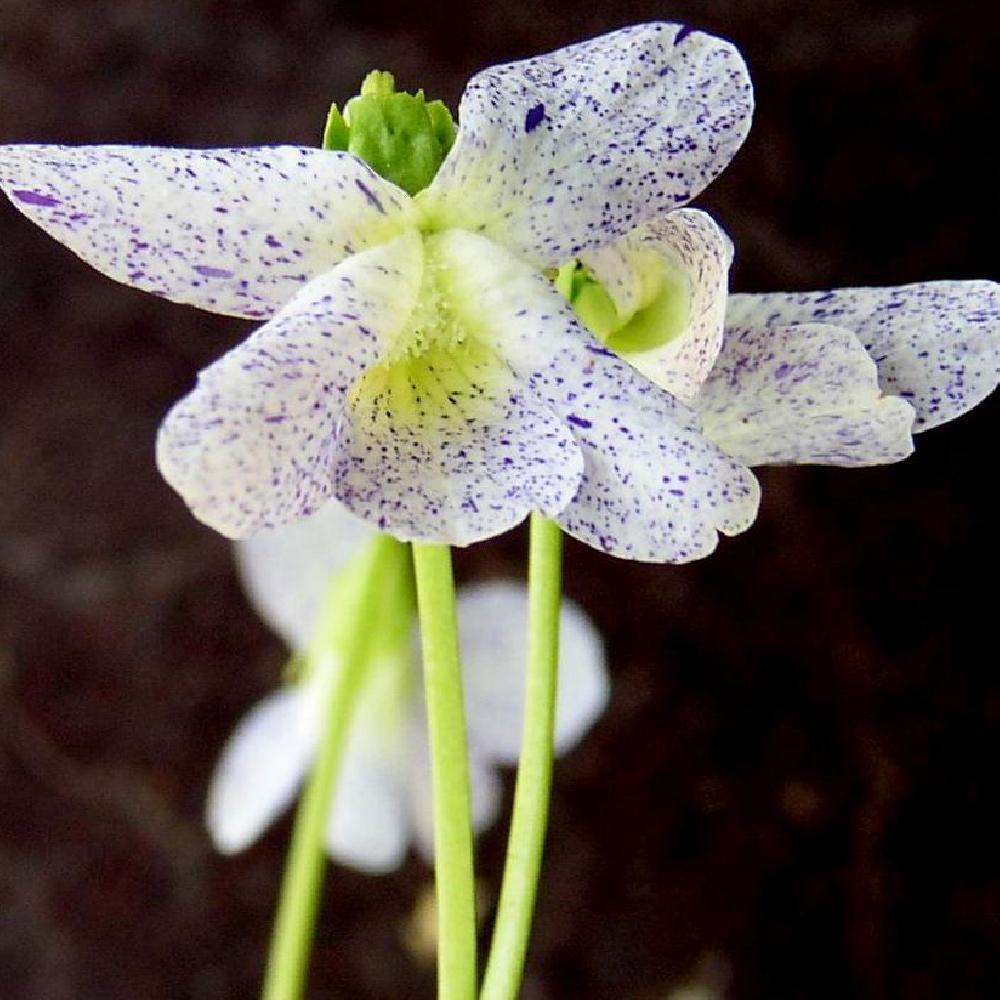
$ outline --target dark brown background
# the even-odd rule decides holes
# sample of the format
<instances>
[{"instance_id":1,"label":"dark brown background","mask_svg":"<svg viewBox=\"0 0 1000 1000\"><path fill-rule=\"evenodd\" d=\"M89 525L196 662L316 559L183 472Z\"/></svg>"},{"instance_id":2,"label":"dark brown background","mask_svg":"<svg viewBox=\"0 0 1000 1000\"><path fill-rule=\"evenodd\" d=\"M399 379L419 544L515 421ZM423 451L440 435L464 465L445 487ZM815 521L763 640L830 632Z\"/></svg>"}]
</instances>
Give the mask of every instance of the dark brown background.
<instances>
[{"instance_id":1,"label":"dark brown background","mask_svg":"<svg viewBox=\"0 0 1000 1000\"><path fill-rule=\"evenodd\" d=\"M570 545L567 586L606 632L615 681L613 704L592 738L559 766L551 838L525 998L656 999L707 967L735 998L981 998L1000 994L997 758L1000 705L996 660L996 496L991 487L1000 414L996 401L926 438L906 465L880 470L768 470L759 524L704 563L682 568L631 566ZM0 995L5 1000L209 1000L255 996L288 826L237 860L215 857L200 824L205 783L215 755L237 718L276 682L284 653L242 601L225 542L197 524L156 475L151 452L157 421L202 365L240 337L245 327L111 285L0 204ZM747 52L761 110L746 150L703 200L734 234L740 254L733 285L742 290L997 276L998 175L990 145L1000 97L997 24L985 4L797 2L408 4L406 14L385 3L4 0L0 8L0 140L124 141L198 145L317 141L329 100L347 98L370 67L394 69L401 83L456 103L465 77L484 64L531 54L632 21L674 17L731 37ZM332 868L310 992L314 999L430 997L432 977L409 957L399 931L429 874L415 860L397 876L375 879ZM524 537L517 533L461 555L467 576L519 570ZM482 878L494 892L504 843L501 829L482 841Z\"/></svg>"}]
</instances>

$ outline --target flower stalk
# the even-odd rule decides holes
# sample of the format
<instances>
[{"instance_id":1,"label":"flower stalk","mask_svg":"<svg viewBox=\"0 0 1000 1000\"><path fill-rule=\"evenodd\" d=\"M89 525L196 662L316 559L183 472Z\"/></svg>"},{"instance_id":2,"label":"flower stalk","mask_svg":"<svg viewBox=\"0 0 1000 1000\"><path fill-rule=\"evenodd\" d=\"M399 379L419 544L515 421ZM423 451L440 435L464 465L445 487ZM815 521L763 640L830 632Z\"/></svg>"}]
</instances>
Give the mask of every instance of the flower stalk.
<instances>
[{"instance_id":1,"label":"flower stalk","mask_svg":"<svg viewBox=\"0 0 1000 1000\"><path fill-rule=\"evenodd\" d=\"M485 972L481 1000L516 1000L520 990L541 866L551 790L558 677L561 586L562 534L558 525L535 512L530 520L529 574L529 624L527 680L521 757L518 768L507 856L491 949Z\"/></svg>"},{"instance_id":2,"label":"flower stalk","mask_svg":"<svg viewBox=\"0 0 1000 1000\"><path fill-rule=\"evenodd\" d=\"M476 989L476 922L470 794L465 716L450 549L446 546L414 543L412 547L417 589L431 755L436 890L438 906L438 1000L473 1000Z\"/></svg>"},{"instance_id":3,"label":"flower stalk","mask_svg":"<svg viewBox=\"0 0 1000 1000\"><path fill-rule=\"evenodd\" d=\"M324 837L333 796L335 782L355 704L371 659L371 648L377 633L380 588L397 568L396 561L406 548L389 536L375 536L356 571L336 592L338 621L352 623L342 633L342 666L330 683L322 736L315 763L298 807L281 890L261 1000L298 1000L303 994L325 869Z\"/></svg>"}]
</instances>

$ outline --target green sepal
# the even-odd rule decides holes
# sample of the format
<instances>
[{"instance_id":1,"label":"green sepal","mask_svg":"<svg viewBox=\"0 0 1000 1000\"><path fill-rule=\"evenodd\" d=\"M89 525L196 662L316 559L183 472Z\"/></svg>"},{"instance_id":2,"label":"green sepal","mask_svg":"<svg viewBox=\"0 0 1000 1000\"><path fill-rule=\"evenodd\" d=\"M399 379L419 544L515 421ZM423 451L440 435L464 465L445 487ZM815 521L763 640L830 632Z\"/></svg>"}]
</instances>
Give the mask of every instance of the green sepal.
<instances>
[{"instance_id":1,"label":"green sepal","mask_svg":"<svg viewBox=\"0 0 1000 1000\"><path fill-rule=\"evenodd\" d=\"M364 160L381 175L413 195L429 185L454 142L455 128L451 113L441 101L427 102L422 89L415 94L395 91L395 82L391 73L376 70L367 75L357 96L348 101L342 114L335 105L331 108L324 133L324 149L348 151Z\"/></svg>"}]
</instances>

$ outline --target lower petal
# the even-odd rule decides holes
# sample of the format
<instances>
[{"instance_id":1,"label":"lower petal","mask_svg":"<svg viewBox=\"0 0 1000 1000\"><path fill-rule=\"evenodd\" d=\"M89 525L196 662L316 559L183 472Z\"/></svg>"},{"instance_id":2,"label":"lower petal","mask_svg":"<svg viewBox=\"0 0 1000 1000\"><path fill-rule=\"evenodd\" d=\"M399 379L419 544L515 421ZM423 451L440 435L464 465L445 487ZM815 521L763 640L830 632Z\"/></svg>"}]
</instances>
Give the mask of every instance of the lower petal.
<instances>
[{"instance_id":1,"label":"lower petal","mask_svg":"<svg viewBox=\"0 0 1000 1000\"><path fill-rule=\"evenodd\" d=\"M854 331L876 364L882 390L907 400L917 412L913 432L925 431L955 418L985 399L1000 383L1000 285L987 281L939 281L884 288L861 288L811 292L731 296L727 311L727 324L740 327L779 326L795 323L831 324Z\"/></svg>"},{"instance_id":2,"label":"lower petal","mask_svg":"<svg viewBox=\"0 0 1000 1000\"><path fill-rule=\"evenodd\" d=\"M385 348L412 312L422 269L421 241L416 232L356 255L307 285L274 319L200 374L197 387L171 410L160 429L156 455L161 472L199 519L228 537L236 538L310 514L333 493L334 446L339 422L349 387Z\"/></svg>"},{"instance_id":3,"label":"lower petal","mask_svg":"<svg viewBox=\"0 0 1000 1000\"><path fill-rule=\"evenodd\" d=\"M767 328L729 329L718 363L693 404L702 416L705 433L728 453L749 465L811 463L845 466L863 466L900 461L912 452L913 407L899 398L883 396L879 388L875 365L851 331L815 323Z\"/></svg>"}]
</instances>

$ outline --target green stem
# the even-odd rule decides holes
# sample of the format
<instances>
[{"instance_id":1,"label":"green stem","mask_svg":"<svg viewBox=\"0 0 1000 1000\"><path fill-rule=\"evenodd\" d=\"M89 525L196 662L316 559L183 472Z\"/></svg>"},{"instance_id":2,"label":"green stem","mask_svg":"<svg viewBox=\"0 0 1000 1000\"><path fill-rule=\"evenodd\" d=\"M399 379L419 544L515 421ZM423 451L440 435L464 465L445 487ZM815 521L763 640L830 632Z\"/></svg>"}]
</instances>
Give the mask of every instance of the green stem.
<instances>
[{"instance_id":1,"label":"green stem","mask_svg":"<svg viewBox=\"0 0 1000 1000\"><path fill-rule=\"evenodd\" d=\"M302 997L325 869L325 835L333 794L334 784L357 695L362 687L377 629L379 591L392 583L398 570L400 554L406 555L405 546L386 536L378 536L371 544L354 572L330 593L338 602L333 612L340 626L339 670L330 685L322 738L312 771L298 807L280 895L262 996L263 1000L297 1000Z\"/></svg>"},{"instance_id":2,"label":"green stem","mask_svg":"<svg viewBox=\"0 0 1000 1000\"><path fill-rule=\"evenodd\" d=\"M561 587L562 535L558 526L537 513L531 517L529 560L529 640L525 708L521 754L517 773L511 826L498 910L480 1000L515 1000L520 991L541 865L551 787L557 683Z\"/></svg>"},{"instance_id":3,"label":"green stem","mask_svg":"<svg viewBox=\"0 0 1000 1000\"><path fill-rule=\"evenodd\" d=\"M470 798L462 680L460 669L454 587L448 546L414 543L412 547L420 618L424 679L430 740L433 798L435 869L438 915L438 1000L474 1000L476 988L476 926Z\"/></svg>"}]
</instances>

